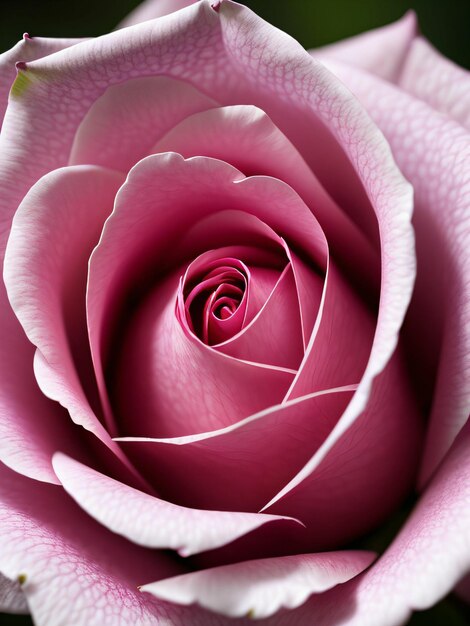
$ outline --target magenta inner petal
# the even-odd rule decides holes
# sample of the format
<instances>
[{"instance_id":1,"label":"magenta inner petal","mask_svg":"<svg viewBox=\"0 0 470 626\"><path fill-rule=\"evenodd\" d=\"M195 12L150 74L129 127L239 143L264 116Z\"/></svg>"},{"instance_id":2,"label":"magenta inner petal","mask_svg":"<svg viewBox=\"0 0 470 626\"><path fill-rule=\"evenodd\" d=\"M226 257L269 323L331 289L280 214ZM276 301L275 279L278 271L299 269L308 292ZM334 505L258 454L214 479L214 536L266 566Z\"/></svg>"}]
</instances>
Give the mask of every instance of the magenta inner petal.
<instances>
[{"instance_id":1,"label":"magenta inner petal","mask_svg":"<svg viewBox=\"0 0 470 626\"><path fill-rule=\"evenodd\" d=\"M250 272L246 265L238 259L232 258L223 258L218 261L209 262L202 274L190 266L187 271L183 286L184 314L189 327L195 335L208 345L212 345L225 340L241 330L246 316L247 290ZM200 265L202 259L198 259Z\"/></svg>"},{"instance_id":2,"label":"magenta inner petal","mask_svg":"<svg viewBox=\"0 0 470 626\"><path fill-rule=\"evenodd\" d=\"M178 315L181 322L198 338L205 344L213 346L226 342L239 333L256 317L271 295L282 273L283 268L288 264L288 257L280 246L277 254L250 246L230 246L203 253L192 262L186 270L178 300ZM260 358L261 362L272 364L269 359ZM270 327L276 337L277 329Z\"/></svg>"}]
</instances>

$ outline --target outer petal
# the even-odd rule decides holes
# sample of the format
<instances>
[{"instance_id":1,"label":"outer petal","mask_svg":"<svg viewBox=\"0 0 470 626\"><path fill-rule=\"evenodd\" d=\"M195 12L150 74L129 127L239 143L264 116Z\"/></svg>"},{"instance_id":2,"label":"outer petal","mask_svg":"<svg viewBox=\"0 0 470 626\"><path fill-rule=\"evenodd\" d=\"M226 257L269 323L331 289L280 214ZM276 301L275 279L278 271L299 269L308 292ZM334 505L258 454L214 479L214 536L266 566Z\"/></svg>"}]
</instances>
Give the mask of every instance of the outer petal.
<instances>
[{"instance_id":1,"label":"outer petal","mask_svg":"<svg viewBox=\"0 0 470 626\"><path fill-rule=\"evenodd\" d=\"M416 196L415 225L419 268L418 279L409 317L409 339L412 343L413 358L421 357L417 379L430 381L438 366L437 380L421 478L422 482L427 480L444 456L458 432L468 419L470 403L470 284L468 278L470 274L470 213L469 209L470 185L470 136L462 127L432 109L424 103L365 73L338 64L331 66L361 99L387 136L401 169L413 184Z\"/></svg>"},{"instance_id":2,"label":"outer petal","mask_svg":"<svg viewBox=\"0 0 470 626\"><path fill-rule=\"evenodd\" d=\"M27 340L9 305L4 288L0 287L2 292L0 296L0 374L1 378L0 395L0 458L2 462L19 472L38 480L55 483L57 479L52 469L51 460L55 451L61 449L75 455L80 455L80 438L78 429L71 422L69 414L58 405L45 397L38 387L33 372L34 347Z\"/></svg>"},{"instance_id":3,"label":"outer petal","mask_svg":"<svg viewBox=\"0 0 470 626\"><path fill-rule=\"evenodd\" d=\"M129 487L61 454L54 456L54 468L64 487L80 506L107 528L145 547L177 550L181 556L190 556L199 552L220 547L270 522L287 520L294 521L289 518L252 513L239 513L192 509L178 506Z\"/></svg>"},{"instance_id":4,"label":"outer petal","mask_svg":"<svg viewBox=\"0 0 470 626\"><path fill-rule=\"evenodd\" d=\"M67 623L76 626L127 626L135 623L143 626L188 624L188 615L176 608L152 600L137 591L137 585L145 580L181 573L181 567L164 554L151 552L134 545L99 526L77 507L62 490L54 486L42 485L20 476L1 466L0 495L0 530L2 550L0 554L0 568L12 581L20 577L24 581L22 587L37 626L58 626ZM210 615L191 611L191 623L202 626L214 624Z\"/></svg>"},{"instance_id":5,"label":"outer petal","mask_svg":"<svg viewBox=\"0 0 470 626\"><path fill-rule=\"evenodd\" d=\"M395 23L363 33L348 39L310 51L313 56L321 61L327 59L344 62L361 69L366 70L394 83L399 79L401 69L405 61L410 47L416 34L417 26L415 12L409 11L405 16Z\"/></svg>"},{"instance_id":6,"label":"outer petal","mask_svg":"<svg viewBox=\"0 0 470 626\"><path fill-rule=\"evenodd\" d=\"M470 74L467 70L463 69L444 57L423 38L418 36L413 42L408 52L398 83L404 90L426 102L432 107L452 118L470 131Z\"/></svg>"},{"instance_id":7,"label":"outer petal","mask_svg":"<svg viewBox=\"0 0 470 626\"><path fill-rule=\"evenodd\" d=\"M78 128L71 151L70 164L94 164L126 172L138 161L151 152L151 148L159 138L181 120L198 111L209 109L217 105L215 101L201 93L187 82L163 76L133 79L111 87L92 105Z\"/></svg>"},{"instance_id":8,"label":"outer petal","mask_svg":"<svg viewBox=\"0 0 470 626\"><path fill-rule=\"evenodd\" d=\"M95 434L122 458L122 454L98 420L85 393L87 389L85 373L80 381L78 372L86 373L92 368L89 356L84 303L88 258L99 237L102 226L112 208L115 194L123 179L122 174L93 167L77 167L58 170L43 177L29 193L15 216L5 258L5 281L12 306L30 340L38 349L35 361L36 376L44 393L58 401L69 410L73 420Z\"/></svg>"},{"instance_id":9,"label":"outer petal","mask_svg":"<svg viewBox=\"0 0 470 626\"><path fill-rule=\"evenodd\" d=\"M22 40L17 43L12 49L0 55L0 126L3 119L8 102L8 95L11 87L16 77L17 71L15 65L18 62L29 62L49 55L58 51L80 43L83 39L48 38L38 37L31 37L29 34L25 33Z\"/></svg>"},{"instance_id":10,"label":"outer petal","mask_svg":"<svg viewBox=\"0 0 470 626\"><path fill-rule=\"evenodd\" d=\"M141 589L161 599L185 605L196 602L204 607L231 617L239 617L260 618L269 617L281 608L293 609L304 603L311 594L318 594L352 578L369 566L375 557L374 553L357 551L339 552L308 554L248 561L196 572L144 585Z\"/></svg>"},{"instance_id":11,"label":"outer petal","mask_svg":"<svg viewBox=\"0 0 470 626\"><path fill-rule=\"evenodd\" d=\"M116 28L121 28L130 26L149 20L164 16L181 9L194 3L196 0L144 0L128 15L119 24Z\"/></svg>"},{"instance_id":12,"label":"outer petal","mask_svg":"<svg viewBox=\"0 0 470 626\"><path fill-rule=\"evenodd\" d=\"M25 596L18 581L11 581L0 573L0 612L23 613L28 613L29 611Z\"/></svg>"}]
</instances>

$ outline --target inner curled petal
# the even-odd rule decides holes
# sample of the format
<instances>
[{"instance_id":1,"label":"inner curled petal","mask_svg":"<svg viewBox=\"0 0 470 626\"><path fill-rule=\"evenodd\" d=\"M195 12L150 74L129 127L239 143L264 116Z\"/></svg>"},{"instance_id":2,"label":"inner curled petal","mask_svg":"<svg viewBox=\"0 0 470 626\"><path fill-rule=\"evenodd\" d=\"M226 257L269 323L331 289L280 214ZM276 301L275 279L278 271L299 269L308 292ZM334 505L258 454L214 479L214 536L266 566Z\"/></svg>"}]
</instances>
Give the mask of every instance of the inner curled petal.
<instances>
[{"instance_id":1,"label":"inner curled petal","mask_svg":"<svg viewBox=\"0 0 470 626\"><path fill-rule=\"evenodd\" d=\"M257 249L253 247L240 245L224 247L203 253L190 264L181 280L177 303L177 316L185 328L208 346L220 345L238 335L258 313L272 292L288 260L286 255Z\"/></svg>"},{"instance_id":2,"label":"inner curled petal","mask_svg":"<svg viewBox=\"0 0 470 626\"><path fill-rule=\"evenodd\" d=\"M204 343L211 345L219 343L234 335L242 329L246 317L247 289L249 271L243 262L234 258L224 258L208 264L207 272L198 279L194 279L184 286L185 298L184 314L189 327Z\"/></svg>"}]
</instances>

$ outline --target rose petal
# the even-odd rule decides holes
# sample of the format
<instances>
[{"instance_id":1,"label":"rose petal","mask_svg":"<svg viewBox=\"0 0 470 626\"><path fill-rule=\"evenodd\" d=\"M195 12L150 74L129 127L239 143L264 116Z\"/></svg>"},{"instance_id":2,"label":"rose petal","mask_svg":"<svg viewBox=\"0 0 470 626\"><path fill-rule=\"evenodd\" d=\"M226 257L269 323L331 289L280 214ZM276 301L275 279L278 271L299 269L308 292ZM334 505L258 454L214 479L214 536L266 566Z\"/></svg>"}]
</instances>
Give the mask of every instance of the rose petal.
<instances>
[{"instance_id":1,"label":"rose petal","mask_svg":"<svg viewBox=\"0 0 470 626\"><path fill-rule=\"evenodd\" d=\"M313 320L315 324L306 348L304 359L286 397L291 399L322 389L358 383L361 379L370 354L374 332L374 316L341 275L330 259L318 314Z\"/></svg>"},{"instance_id":2,"label":"rose petal","mask_svg":"<svg viewBox=\"0 0 470 626\"><path fill-rule=\"evenodd\" d=\"M397 82L400 76L400 72L417 32L417 25L416 14L412 11L408 11L401 19L393 23L355 36L333 44L311 50L310 53L321 61L325 59L336 61L345 62L353 66L370 72L392 82Z\"/></svg>"},{"instance_id":3,"label":"rose petal","mask_svg":"<svg viewBox=\"0 0 470 626\"><path fill-rule=\"evenodd\" d=\"M147 476L153 477L157 490L162 496L189 507L228 510L258 511L272 493L281 488L323 442L350 400L355 387L330 390L268 408L233 425L220 430L170 439L159 439L127 437L117 439L120 444Z\"/></svg>"},{"instance_id":4,"label":"rose petal","mask_svg":"<svg viewBox=\"0 0 470 626\"><path fill-rule=\"evenodd\" d=\"M391 86L357 70L336 64L334 69L362 100L389 140L401 169L414 186L416 202L414 222L416 227L418 261L420 269L409 317L409 334L414 356L421 355L417 379L430 381L438 366L437 381L435 388L424 390L427 402L433 392L433 406L421 476L421 485L427 480L443 458L461 428L467 421L470 402L470 387L467 382L470 365L470 321L469 317L470 287L468 280L470 273L469 213L468 208L470 149L469 135L458 125L420 101Z\"/></svg>"},{"instance_id":5,"label":"rose petal","mask_svg":"<svg viewBox=\"0 0 470 626\"><path fill-rule=\"evenodd\" d=\"M10 308L3 286L0 297L0 372L2 383L0 390L0 460L16 471L41 481L56 483L57 479L52 468L51 461L53 453L59 448L75 455L80 455L81 440L67 413L62 407L46 398L37 386L32 367L34 348L27 340L22 329Z\"/></svg>"},{"instance_id":6,"label":"rose petal","mask_svg":"<svg viewBox=\"0 0 470 626\"><path fill-rule=\"evenodd\" d=\"M247 175L270 175L285 181L302 197L324 229L330 246L342 266L357 281L360 276L368 285L375 286L375 275L379 262L375 251L359 229L335 203L321 185L294 146L264 112L256 107L247 104L214 108L191 115L178 124L156 143L152 151L157 152L175 151L187 158L200 155L217 158L229 163Z\"/></svg>"},{"instance_id":7,"label":"rose petal","mask_svg":"<svg viewBox=\"0 0 470 626\"><path fill-rule=\"evenodd\" d=\"M11 581L0 573L0 612L8 612L20 614L27 614L29 611L26 599L18 581Z\"/></svg>"},{"instance_id":8,"label":"rose petal","mask_svg":"<svg viewBox=\"0 0 470 626\"><path fill-rule=\"evenodd\" d=\"M8 103L8 95L11 87L17 75L17 71L15 66L16 62L30 62L41 58L86 40L84 39L31 37L29 34L25 33L23 37L13 48L6 52L0 54L0 128L2 123Z\"/></svg>"},{"instance_id":9,"label":"rose petal","mask_svg":"<svg viewBox=\"0 0 470 626\"><path fill-rule=\"evenodd\" d=\"M62 454L55 454L54 459L54 468L65 489L84 510L102 524L113 531L140 545L150 548L166 548L177 550L180 555L185 557L222 546L270 522L295 521L289 518L251 513L238 513L191 509L179 506L144 493L112 479Z\"/></svg>"},{"instance_id":10,"label":"rose petal","mask_svg":"<svg viewBox=\"0 0 470 626\"><path fill-rule=\"evenodd\" d=\"M300 316L295 283L292 268L289 264L283 272L273 290L256 316L239 334L227 341L215 346L214 349L236 358L256 362L261 362L280 367L297 368L303 355L303 351Z\"/></svg>"},{"instance_id":11,"label":"rose petal","mask_svg":"<svg viewBox=\"0 0 470 626\"><path fill-rule=\"evenodd\" d=\"M158 18L179 10L194 3L196 0L144 0L120 22L117 28L127 27L152 19Z\"/></svg>"},{"instance_id":12,"label":"rose petal","mask_svg":"<svg viewBox=\"0 0 470 626\"><path fill-rule=\"evenodd\" d=\"M140 589L161 599L184 605L188 605L196 602L207 609L232 617L267 618L282 608L294 609L305 602L310 595L321 593L354 577L370 565L375 557L375 553L356 551L339 551L330 553L306 554L248 561L195 572L144 585Z\"/></svg>"},{"instance_id":13,"label":"rose petal","mask_svg":"<svg viewBox=\"0 0 470 626\"><path fill-rule=\"evenodd\" d=\"M176 124L190 114L216 106L216 102L201 93L188 83L163 76L136 78L111 87L90 107L76 133L70 156L70 164L94 164L126 172L138 161L149 153L153 144Z\"/></svg>"},{"instance_id":14,"label":"rose petal","mask_svg":"<svg viewBox=\"0 0 470 626\"><path fill-rule=\"evenodd\" d=\"M112 207L115 194L123 179L120 174L95 167L79 166L55 171L43 177L28 194L15 216L5 256L4 277L11 304L28 337L38 350L35 360L35 372L43 392L49 397L58 401L68 409L73 420L95 434L123 460L123 456L97 418L85 393L87 380L79 380L79 372L92 368L87 347L86 323L84 303L88 258L99 237L102 226Z\"/></svg>"},{"instance_id":15,"label":"rose petal","mask_svg":"<svg viewBox=\"0 0 470 626\"><path fill-rule=\"evenodd\" d=\"M125 626L132 624L150 626L159 621L180 625L188 623L188 614L180 609L153 601L136 590L142 581L181 573L182 568L162 553L155 553L132 544L101 527L76 506L63 490L55 486L43 485L20 476L1 466L0 497L0 529L2 549L0 556L0 568L11 580L23 580L22 587L36 625L41 626L58 626L68 622L78 626ZM190 612L195 624L212 624L210 615L199 612Z\"/></svg>"},{"instance_id":16,"label":"rose petal","mask_svg":"<svg viewBox=\"0 0 470 626\"><path fill-rule=\"evenodd\" d=\"M313 550L331 549L373 529L396 510L413 485L420 457L423 430L423 426L408 378L408 372L403 356L398 351L389 363L385 371L376 378L366 409L343 435L331 447L331 435L326 438L306 464L285 487L260 510L280 514L289 513L304 522L314 538Z\"/></svg>"},{"instance_id":17,"label":"rose petal","mask_svg":"<svg viewBox=\"0 0 470 626\"><path fill-rule=\"evenodd\" d=\"M439 469L410 517L397 537L382 557L364 574L330 594L314 598L279 624L283 626L308 625L315 623L331 625L341 622L345 626L394 626L407 623L413 610L424 610L430 608L449 593L470 568L470 457L468 453L470 441L470 424L467 424L454 443L452 449Z\"/></svg>"},{"instance_id":18,"label":"rose petal","mask_svg":"<svg viewBox=\"0 0 470 626\"><path fill-rule=\"evenodd\" d=\"M404 90L426 102L432 107L454 119L470 131L470 73L444 57L425 39L421 37L416 37L413 42L408 52L398 83Z\"/></svg>"}]
</instances>

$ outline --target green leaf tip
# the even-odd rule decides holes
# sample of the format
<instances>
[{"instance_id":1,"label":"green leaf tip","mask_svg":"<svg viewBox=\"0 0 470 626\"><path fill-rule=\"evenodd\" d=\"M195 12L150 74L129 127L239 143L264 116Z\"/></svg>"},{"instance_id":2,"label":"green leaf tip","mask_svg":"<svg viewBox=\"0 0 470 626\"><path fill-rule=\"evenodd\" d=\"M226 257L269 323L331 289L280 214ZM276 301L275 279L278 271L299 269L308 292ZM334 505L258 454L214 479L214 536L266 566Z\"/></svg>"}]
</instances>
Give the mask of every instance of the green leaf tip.
<instances>
[{"instance_id":1,"label":"green leaf tip","mask_svg":"<svg viewBox=\"0 0 470 626\"><path fill-rule=\"evenodd\" d=\"M12 97L20 97L25 91L31 81L30 77L28 76L27 71L22 70L18 72L16 78L11 88L11 93L10 91Z\"/></svg>"}]
</instances>

